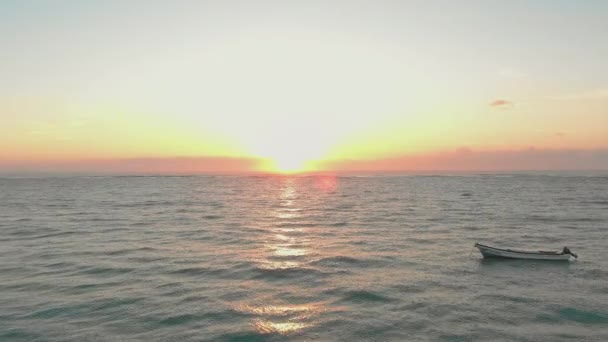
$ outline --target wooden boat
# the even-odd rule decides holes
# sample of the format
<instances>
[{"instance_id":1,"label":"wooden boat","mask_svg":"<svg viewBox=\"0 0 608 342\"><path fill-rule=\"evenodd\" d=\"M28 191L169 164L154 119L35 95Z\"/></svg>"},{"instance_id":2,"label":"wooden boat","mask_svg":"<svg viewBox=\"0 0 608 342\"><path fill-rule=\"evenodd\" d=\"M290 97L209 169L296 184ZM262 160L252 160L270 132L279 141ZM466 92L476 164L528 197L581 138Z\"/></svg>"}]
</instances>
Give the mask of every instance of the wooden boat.
<instances>
[{"instance_id":1,"label":"wooden boat","mask_svg":"<svg viewBox=\"0 0 608 342\"><path fill-rule=\"evenodd\" d=\"M565 261L569 260L571 256L577 258L578 256L570 251L569 247L564 247L561 252L551 251L527 251L497 248L477 243L475 245L480 251L484 258L502 258L519 259L542 260Z\"/></svg>"}]
</instances>

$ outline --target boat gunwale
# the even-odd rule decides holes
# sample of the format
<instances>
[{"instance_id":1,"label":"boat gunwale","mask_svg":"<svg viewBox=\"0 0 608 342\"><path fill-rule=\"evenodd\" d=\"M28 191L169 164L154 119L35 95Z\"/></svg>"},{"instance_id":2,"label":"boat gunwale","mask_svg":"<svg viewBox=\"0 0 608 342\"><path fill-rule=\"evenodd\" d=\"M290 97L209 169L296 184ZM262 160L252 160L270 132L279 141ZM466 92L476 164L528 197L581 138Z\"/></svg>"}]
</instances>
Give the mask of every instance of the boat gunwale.
<instances>
[{"instance_id":1,"label":"boat gunwale","mask_svg":"<svg viewBox=\"0 0 608 342\"><path fill-rule=\"evenodd\" d=\"M476 242L475 247L481 247L505 252L514 253L524 254L541 255L555 256L566 255L562 252L540 251L522 251L507 249L493 247L477 243ZM572 254L567 254L570 255Z\"/></svg>"}]
</instances>

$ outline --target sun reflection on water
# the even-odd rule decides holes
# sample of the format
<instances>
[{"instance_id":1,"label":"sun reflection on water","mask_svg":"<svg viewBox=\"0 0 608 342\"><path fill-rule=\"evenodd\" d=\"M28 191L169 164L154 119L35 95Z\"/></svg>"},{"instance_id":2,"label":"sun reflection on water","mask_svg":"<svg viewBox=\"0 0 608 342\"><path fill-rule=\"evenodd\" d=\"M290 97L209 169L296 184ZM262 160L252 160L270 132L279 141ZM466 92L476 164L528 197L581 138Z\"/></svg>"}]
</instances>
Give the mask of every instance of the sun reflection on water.
<instances>
[{"instance_id":1,"label":"sun reflection on water","mask_svg":"<svg viewBox=\"0 0 608 342\"><path fill-rule=\"evenodd\" d=\"M312 303L314 304L286 305L278 305L256 306L245 306L240 309L247 312L264 316L279 316L284 317L292 315L296 315L299 317L307 317L314 313L318 313L324 310L323 303Z\"/></svg>"},{"instance_id":2,"label":"sun reflection on water","mask_svg":"<svg viewBox=\"0 0 608 342\"><path fill-rule=\"evenodd\" d=\"M324 175L320 176L316 176L316 185L318 189L326 193L331 193L337 190L338 186L338 180L336 176L334 175Z\"/></svg>"},{"instance_id":3,"label":"sun reflection on water","mask_svg":"<svg viewBox=\"0 0 608 342\"><path fill-rule=\"evenodd\" d=\"M299 211L295 210L291 210L287 209L282 212L278 212L276 215L277 218L282 219L294 219L300 217L300 215Z\"/></svg>"},{"instance_id":4,"label":"sun reflection on water","mask_svg":"<svg viewBox=\"0 0 608 342\"><path fill-rule=\"evenodd\" d=\"M273 208L269 214L270 218L281 220L275 222L289 222L295 226L287 228L284 227L271 229L275 233L267 237L269 238L264 244L268 252L264 261L266 267L276 268L295 267L299 267L300 263L297 259L308 254L308 239L302 236L307 232L301 227L297 227L298 219L302 217L303 208L298 206L299 195L297 189L296 178L291 177L282 179L282 187L279 196L280 204L278 208ZM280 261L276 260L279 257Z\"/></svg>"},{"instance_id":5,"label":"sun reflection on water","mask_svg":"<svg viewBox=\"0 0 608 342\"><path fill-rule=\"evenodd\" d=\"M284 322L280 323L260 320L253 321L253 325L257 331L263 334L270 334L274 333L278 334L285 335L291 334L299 331L311 325L310 324L294 322Z\"/></svg>"},{"instance_id":6,"label":"sun reflection on water","mask_svg":"<svg viewBox=\"0 0 608 342\"><path fill-rule=\"evenodd\" d=\"M239 308L240 311L254 314L261 317L253 320L251 324L257 332L264 334L274 334L287 335L296 333L304 329L315 325L314 318L323 312L327 310L324 303L310 303L312 304L289 305L244 306Z\"/></svg>"},{"instance_id":7,"label":"sun reflection on water","mask_svg":"<svg viewBox=\"0 0 608 342\"><path fill-rule=\"evenodd\" d=\"M309 263L318 252L313 249L317 242L314 228L307 226L305 220L310 189L303 189L299 192L302 186L310 185L315 191L315 183L311 183L309 179L293 177L286 177L281 179L281 188L276 197L277 205L270 208L266 215L271 224L267 229L268 234L260 235L262 248L255 255L260 268L281 274L288 280L291 272L299 272L311 268ZM251 320L251 325L258 333L267 334L289 335L298 333L316 324L320 314L328 309L325 303L303 303L293 304L288 302L293 298L304 297L308 294L301 291L297 283L288 282L289 285L281 285L280 293L284 293L291 298L284 298L283 295L270 297L267 304L245 305L238 309L257 316Z\"/></svg>"},{"instance_id":8,"label":"sun reflection on water","mask_svg":"<svg viewBox=\"0 0 608 342\"><path fill-rule=\"evenodd\" d=\"M300 248L294 248L286 246L282 246L278 245L277 246L273 246L270 248L274 249L273 255L280 257L291 256L302 256L307 254L307 250Z\"/></svg>"}]
</instances>

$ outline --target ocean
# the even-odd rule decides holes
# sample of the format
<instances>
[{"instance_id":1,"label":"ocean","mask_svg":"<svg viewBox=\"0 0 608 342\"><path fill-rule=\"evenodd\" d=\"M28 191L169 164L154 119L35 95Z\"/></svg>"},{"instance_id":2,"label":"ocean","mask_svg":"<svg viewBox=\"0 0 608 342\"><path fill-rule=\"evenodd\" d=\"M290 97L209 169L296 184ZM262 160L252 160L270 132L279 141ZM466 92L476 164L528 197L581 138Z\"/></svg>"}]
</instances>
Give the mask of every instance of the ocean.
<instances>
[{"instance_id":1,"label":"ocean","mask_svg":"<svg viewBox=\"0 0 608 342\"><path fill-rule=\"evenodd\" d=\"M608 341L608 174L519 173L515 174L393 175L365 176L293 176L83 177L0 177L0 341L491 341ZM565 245L580 256L577 261L559 262L484 260L473 246L475 242L511 248L560 250Z\"/></svg>"}]
</instances>

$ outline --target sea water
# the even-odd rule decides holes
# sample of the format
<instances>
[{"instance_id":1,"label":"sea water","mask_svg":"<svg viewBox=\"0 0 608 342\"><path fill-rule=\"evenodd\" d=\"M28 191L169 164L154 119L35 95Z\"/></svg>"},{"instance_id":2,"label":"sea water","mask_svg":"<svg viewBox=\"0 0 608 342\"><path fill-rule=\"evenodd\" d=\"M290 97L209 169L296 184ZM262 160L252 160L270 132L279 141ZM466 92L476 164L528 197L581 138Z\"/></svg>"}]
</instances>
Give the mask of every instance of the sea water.
<instances>
[{"instance_id":1,"label":"sea water","mask_svg":"<svg viewBox=\"0 0 608 342\"><path fill-rule=\"evenodd\" d=\"M502 341L608 341L608 175L596 174L534 174L403 175L370 177L332 176L48 177L18 177L0 178L0 341ZM560 250L565 245L580 256L577 261L563 262L484 260L473 246L475 242L511 248Z\"/></svg>"}]
</instances>

